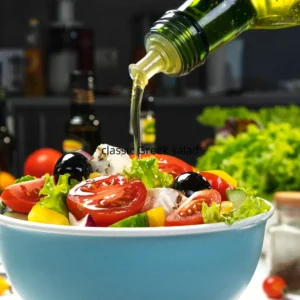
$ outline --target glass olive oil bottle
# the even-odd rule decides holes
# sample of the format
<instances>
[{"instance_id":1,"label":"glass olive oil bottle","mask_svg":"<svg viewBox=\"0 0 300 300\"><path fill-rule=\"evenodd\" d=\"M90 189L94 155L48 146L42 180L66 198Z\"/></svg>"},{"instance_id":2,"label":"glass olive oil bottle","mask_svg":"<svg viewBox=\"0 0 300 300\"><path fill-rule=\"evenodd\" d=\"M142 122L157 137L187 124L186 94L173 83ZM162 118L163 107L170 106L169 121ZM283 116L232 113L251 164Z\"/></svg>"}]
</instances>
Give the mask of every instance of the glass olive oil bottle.
<instances>
[{"instance_id":1,"label":"glass olive oil bottle","mask_svg":"<svg viewBox=\"0 0 300 300\"><path fill-rule=\"evenodd\" d=\"M179 76L187 74L197 67L204 63L209 53L233 39L243 32L250 29L274 29L291 27L300 24L300 0L213 0L189 0L176 10L166 12L164 16L155 23L147 35L145 40L147 55L136 64L130 66L130 73L132 78L141 86L146 86L149 79L158 73L162 72L169 75L175 76Z\"/></svg>"},{"instance_id":2,"label":"glass olive oil bottle","mask_svg":"<svg viewBox=\"0 0 300 300\"><path fill-rule=\"evenodd\" d=\"M300 0L188 0L176 10L172 10L167 12L157 21L153 25L145 39L145 45L147 53L138 63L129 66L130 75L133 80L133 84L131 101L131 119L133 123L134 132L139 132L137 117L143 92L150 78L159 73L163 73L172 76L180 76L188 74L197 67L202 65L206 60L209 54L224 44L230 41L245 31L251 29L275 29L291 27L300 24ZM135 144L135 149L138 149L138 140Z\"/></svg>"},{"instance_id":3,"label":"glass olive oil bottle","mask_svg":"<svg viewBox=\"0 0 300 300\"><path fill-rule=\"evenodd\" d=\"M100 122L96 118L93 105L94 105L94 80L93 73L89 71L74 71L71 75L71 104L70 108L71 118L66 125L66 137L63 143L63 151L66 153L80 150L84 150L89 153L92 154L101 142Z\"/></svg>"}]
</instances>

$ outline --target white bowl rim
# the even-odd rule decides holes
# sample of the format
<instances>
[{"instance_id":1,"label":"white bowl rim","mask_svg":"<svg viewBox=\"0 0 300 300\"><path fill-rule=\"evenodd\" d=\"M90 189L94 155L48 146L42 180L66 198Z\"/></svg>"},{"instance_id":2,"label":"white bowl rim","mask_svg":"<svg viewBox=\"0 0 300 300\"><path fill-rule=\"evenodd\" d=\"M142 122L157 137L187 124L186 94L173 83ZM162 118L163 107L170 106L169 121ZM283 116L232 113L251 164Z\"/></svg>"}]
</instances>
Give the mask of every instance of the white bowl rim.
<instances>
[{"instance_id":1,"label":"white bowl rim","mask_svg":"<svg viewBox=\"0 0 300 300\"><path fill-rule=\"evenodd\" d=\"M119 238L126 237L155 237L178 236L200 234L245 229L267 221L274 213L274 206L270 201L264 200L271 208L268 212L236 222L232 225L228 225L224 223L220 223L184 226L164 227L130 228L119 228L85 227L67 226L47 224L37 223L20 220L5 216L0 213L0 225L6 227L27 231L38 232L43 233L64 235L79 236L110 237L115 237Z\"/></svg>"}]
</instances>

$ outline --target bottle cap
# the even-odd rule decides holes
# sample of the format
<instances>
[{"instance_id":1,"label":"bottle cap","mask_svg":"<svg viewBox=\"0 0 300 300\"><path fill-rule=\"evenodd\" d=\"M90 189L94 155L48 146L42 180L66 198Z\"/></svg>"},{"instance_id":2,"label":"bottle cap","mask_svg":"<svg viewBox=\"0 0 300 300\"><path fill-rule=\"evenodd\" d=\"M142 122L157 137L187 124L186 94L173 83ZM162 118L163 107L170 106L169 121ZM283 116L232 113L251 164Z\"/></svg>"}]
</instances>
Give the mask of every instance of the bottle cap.
<instances>
[{"instance_id":1,"label":"bottle cap","mask_svg":"<svg viewBox=\"0 0 300 300\"><path fill-rule=\"evenodd\" d=\"M275 204L284 205L298 207L300 207L300 192L296 191L283 191L281 192L276 192L274 195L274 201L277 203Z\"/></svg>"},{"instance_id":2,"label":"bottle cap","mask_svg":"<svg viewBox=\"0 0 300 300\"><path fill-rule=\"evenodd\" d=\"M76 70L72 72L70 78L70 83L71 89L94 90L94 79L93 72L89 71L82 71Z\"/></svg>"}]
</instances>

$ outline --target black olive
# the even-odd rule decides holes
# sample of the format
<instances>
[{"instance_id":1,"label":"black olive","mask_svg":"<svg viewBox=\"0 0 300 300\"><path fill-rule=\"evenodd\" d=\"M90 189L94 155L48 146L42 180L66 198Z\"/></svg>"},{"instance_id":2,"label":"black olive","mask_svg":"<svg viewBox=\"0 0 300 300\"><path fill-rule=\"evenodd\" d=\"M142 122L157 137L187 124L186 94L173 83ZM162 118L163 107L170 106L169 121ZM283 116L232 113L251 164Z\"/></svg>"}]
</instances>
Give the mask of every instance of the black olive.
<instances>
[{"instance_id":1,"label":"black olive","mask_svg":"<svg viewBox=\"0 0 300 300\"><path fill-rule=\"evenodd\" d=\"M210 189L212 188L208 181L202 176L200 174L193 172L187 172L180 175L175 179L172 188L182 192L188 197L192 195L194 193L201 190Z\"/></svg>"},{"instance_id":2,"label":"black olive","mask_svg":"<svg viewBox=\"0 0 300 300\"><path fill-rule=\"evenodd\" d=\"M70 152L72 153L67 153L62 156L57 162L54 169L54 177L56 181L57 182L60 175L66 174L70 174L69 181L70 183L70 179L75 179L79 181L83 181L83 176L86 180L92 172L92 167L89 162L87 158L83 155L77 152Z\"/></svg>"}]
</instances>

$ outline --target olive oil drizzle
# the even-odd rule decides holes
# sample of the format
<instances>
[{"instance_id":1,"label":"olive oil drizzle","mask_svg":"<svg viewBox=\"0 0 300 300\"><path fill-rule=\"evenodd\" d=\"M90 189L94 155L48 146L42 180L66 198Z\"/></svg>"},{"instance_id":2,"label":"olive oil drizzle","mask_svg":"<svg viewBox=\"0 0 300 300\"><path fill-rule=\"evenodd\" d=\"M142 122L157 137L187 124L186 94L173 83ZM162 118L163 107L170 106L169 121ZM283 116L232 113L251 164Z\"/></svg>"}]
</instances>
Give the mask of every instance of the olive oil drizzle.
<instances>
[{"instance_id":1,"label":"olive oil drizzle","mask_svg":"<svg viewBox=\"0 0 300 300\"><path fill-rule=\"evenodd\" d=\"M131 126L133 131L134 147L134 154L137 155L138 159L140 159L140 148L141 138L140 129L141 131L140 124L140 120L141 106L144 90L144 88L139 84L138 84L137 80L134 80L132 90L131 98L130 117Z\"/></svg>"}]
</instances>

